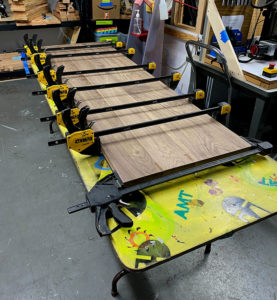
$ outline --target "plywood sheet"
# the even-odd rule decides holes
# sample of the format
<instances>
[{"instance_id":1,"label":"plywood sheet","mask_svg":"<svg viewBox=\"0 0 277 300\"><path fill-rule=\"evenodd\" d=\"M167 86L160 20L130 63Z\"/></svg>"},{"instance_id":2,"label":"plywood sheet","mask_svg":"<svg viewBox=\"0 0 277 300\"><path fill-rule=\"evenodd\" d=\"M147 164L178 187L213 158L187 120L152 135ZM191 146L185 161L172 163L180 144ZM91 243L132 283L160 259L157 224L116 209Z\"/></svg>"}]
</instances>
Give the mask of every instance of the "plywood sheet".
<instances>
[{"instance_id":1,"label":"plywood sheet","mask_svg":"<svg viewBox=\"0 0 277 300\"><path fill-rule=\"evenodd\" d=\"M165 124L102 137L101 142L102 150L111 167L117 172L124 184L129 185L170 172L185 168L204 161L210 161L223 156L231 152L235 153L249 148L249 144L209 116L205 115L190 119L173 122ZM93 108L165 97L177 94L161 82L152 83L92 91L77 92L76 100L81 102L81 106L87 105ZM188 112L197 111L198 108L185 100L125 110L94 115L89 116L88 121L94 120L93 130L99 130L151 120ZM74 70L92 68L103 68L113 66L131 65L135 64L123 55L119 54L82 58L78 57L62 59L57 59L53 61L56 65L64 64L66 70ZM99 84L133 80L153 77L144 70L130 70L122 72L114 72L86 75L70 76L68 83L71 87L78 86Z\"/></svg>"}]
</instances>

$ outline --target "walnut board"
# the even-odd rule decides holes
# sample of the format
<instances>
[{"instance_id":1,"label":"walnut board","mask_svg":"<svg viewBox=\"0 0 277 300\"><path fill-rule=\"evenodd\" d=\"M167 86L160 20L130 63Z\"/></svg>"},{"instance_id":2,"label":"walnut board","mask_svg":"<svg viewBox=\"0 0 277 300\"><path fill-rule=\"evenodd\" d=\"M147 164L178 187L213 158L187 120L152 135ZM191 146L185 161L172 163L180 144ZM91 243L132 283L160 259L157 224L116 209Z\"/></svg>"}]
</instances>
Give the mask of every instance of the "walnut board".
<instances>
[{"instance_id":1,"label":"walnut board","mask_svg":"<svg viewBox=\"0 0 277 300\"><path fill-rule=\"evenodd\" d=\"M130 185L174 171L184 169L203 161L211 161L220 157L224 157L230 153L236 153L247 149L251 146L238 136L209 116L205 115L193 118L111 135L100 138L102 151L112 169L116 171L125 185ZM87 105L91 108L97 108L106 106L160 98L177 94L160 81L154 83L135 85L90 91L77 92L75 101L81 101L80 107ZM175 115L199 110L186 99L184 100L118 111L110 112L89 116L88 121L96 121L91 129L96 131ZM119 66L134 65L135 63L119 53L114 55L76 57L53 59L53 63L57 66L63 64L66 71L79 70L91 68L96 69ZM140 69L120 72L68 76L68 86L78 86L91 85L142 79L153 77L148 72ZM93 50L104 51L108 48L94 48Z\"/></svg>"}]
</instances>

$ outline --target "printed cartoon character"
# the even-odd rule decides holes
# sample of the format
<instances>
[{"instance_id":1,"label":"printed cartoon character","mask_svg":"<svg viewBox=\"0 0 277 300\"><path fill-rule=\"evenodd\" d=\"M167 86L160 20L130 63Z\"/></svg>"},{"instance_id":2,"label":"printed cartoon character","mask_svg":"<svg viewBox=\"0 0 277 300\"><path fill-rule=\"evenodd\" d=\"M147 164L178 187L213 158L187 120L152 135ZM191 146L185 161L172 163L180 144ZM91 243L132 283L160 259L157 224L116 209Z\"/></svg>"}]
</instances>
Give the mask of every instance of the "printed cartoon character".
<instances>
[{"instance_id":1,"label":"printed cartoon character","mask_svg":"<svg viewBox=\"0 0 277 300\"><path fill-rule=\"evenodd\" d=\"M139 258L139 257L136 258L135 267L137 268L140 263L143 263L147 264L152 263L158 261L158 259L164 259L170 257L170 251L168 247L162 242L164 241L154 240L147 240L140 245L137 250L137 256L143 256L143 258ZM146 257L150 257L147 260Z\"/></svg>"},{"instance_id":2,"label":"printed cartoon character","mask_svg":"<svg viewBox=\"0 0 277 300\"><path fill-rule=\"evenodd\" d=\"M230 197L225 198L222 203L224 210L228 213L234 216L240 211L239 215L236 217L246 223L250 222L244 218L247 217L253 217L260 220L260 216L255 212L251 209L251 206L257 208L262 211L269 213L271 213L270 212L255 204L251 202L247 202L247 200L245 200L239 197L234 196L230 196ZM243 204L247 203L246 204L246 205Z\"/></svg>"}]
</instances>

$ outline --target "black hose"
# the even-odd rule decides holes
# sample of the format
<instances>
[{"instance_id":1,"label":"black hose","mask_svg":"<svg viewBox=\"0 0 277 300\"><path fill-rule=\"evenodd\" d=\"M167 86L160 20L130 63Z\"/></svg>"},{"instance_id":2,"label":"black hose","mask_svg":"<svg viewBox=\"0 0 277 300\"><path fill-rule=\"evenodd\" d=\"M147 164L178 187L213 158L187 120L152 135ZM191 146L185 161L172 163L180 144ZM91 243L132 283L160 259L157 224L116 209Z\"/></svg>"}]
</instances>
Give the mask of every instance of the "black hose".
<instances>
[{"instance_id":1,"label":"black hose","mask_svg":"<svg viewBox=\"0 0 277 300\"><path fill-rule=\"evenodd\" d=\"M239 57L242 55L238 55L238 61L241 63L248 63L255 59L257 56L253 56L251 57L247 60L241 60Z\"/></svg>"},{"instance_id":2,"label":"black hose","mask_svg":"<svg viewBox=\"0 0 277 300\"><path fill-rule=\"evenodd\" d=\"M277 0L272 0L267 3L263 5L259 6L254 5L252 0L251 1L251 6L254 8L258 9L262 9L266 8L272 4L276 1L277 1Z\"/></svg>"}]
</instances>

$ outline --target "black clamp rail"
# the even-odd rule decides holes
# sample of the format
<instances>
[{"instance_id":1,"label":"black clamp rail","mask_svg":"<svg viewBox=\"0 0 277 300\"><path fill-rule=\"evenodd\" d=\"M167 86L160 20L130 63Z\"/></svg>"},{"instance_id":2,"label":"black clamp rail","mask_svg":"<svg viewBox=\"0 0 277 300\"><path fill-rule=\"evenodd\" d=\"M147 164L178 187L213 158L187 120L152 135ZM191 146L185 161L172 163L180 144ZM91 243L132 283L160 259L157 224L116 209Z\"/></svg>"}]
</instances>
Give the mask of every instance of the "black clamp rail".
<instances>
[{"instance_id":1,"label":"black clamp rail","mask_svg":"<svg viewBox=\"0 0 277 300\"><path fill-rule=\"evenodd\" d=\"M192 100L195 98L195 93L191 93L189 94L184 94L167 97L155 99L129 103L111 106L92 109L89 110L87 114L90 115L120 110L128 109L138 107L151 105L168 102L172 101L181 100L188 98ZM57 118L56 114L51 116L39 118L41 122L45 122L54 120L58 119ZM68 107L62 106L62 110L58 110L61 111L67 108ZM59 93L59 90L58 90L53 93ZM59 96L52 97L56 99L59 98L57 97ZM61 101L57 101L62 103L63 102L59 99ZM54 100L54 101L56 105L56 101Z\"/></svg>"},{"instance_id":2,"label":"black clamp rail","mask_svg":"<svg viewBox=\"0 0 277 300\"><path fill-rule=\"evenodd\" d=\"M167 80L171 79L170 86L171 88L178 84L179 80L173 80L175 74L170 74L172 75L169 75L157 77L142 79L132 81L120 82L105 84L96 85L86 86L75 87L76 91L84 91L102 89L120 87L131 85L143 84L148 83L155 82L163 80ZM32 94L34 96L42 95L46 95L47 94L47 90L42 90L38 91L33 91ZM53 82L53 86L57 83Z\"/></svg>"},{"instance_id":3,"label":"black clamp rail","mask_svg":"<svg viewBox=\"0 0 277 300\"><path fill-rule=\"evenodd\" d=\"M271 153L272 145L267 142L253 142L249 141L251 145L251 149L238 154L230 154L229 156L206 163L190 168L167 175L139 184L129 187L122 186L116 172L112 173L96 183L94 187L87 193L86 198L87 201L68 208L68 213L71 214L87 208L91 209L92 212L95 212L95 226L100 236L110 235L121 227L132 227L133 223L131 219L120 209L123 207L129 208L127 204L124 200L125 197L138 191L176 179L211 168L221 165L233 163L240 160L248 158L250 156L258 154L267 155ZM118 225L112 231L107 224L107 220L109 217L113 217Z\"/></svg>"},{"instance_id":4,"label":"black clamp rail","mask_svg":"<svg viewBox=\"0 0 277 300\"><path fill-rule=\"evenodd\" d=\"M108 72L119 71L129 70L140 69L144 69L148 71L148 72L152 72L154 69L153 70L149 68L149 64L144 64L140 65L134 65L118 67L112 67L100 69L89 69L72 71L62 72L61 76L68 76L86 74L91 74ZM45 69L46 66L50 66L51 69L51 55L47 55L47 62L45 65L41 65L39 58L35 58L36 65L38 66L39 71L43 71L45 77L50 76L46 73L50 73L50 69ZM31 75L26 77L29 78L38 78L37 74L33 74ZM58 67L61 68L62 66Z\"/></svg>"},{"instance_id":5,"label":"black clamp rail","mask_svg":"<svg viewBox=\"0 0 277 300\"><path fill-rule=\"evenodd\" d=\"M23 37L25 44L29 47L33 48L29 50L34 54L35 53L51 51L65 51L70 50L89 49L107 47L113 46L112 47L116 48L114 44L111 42L107 42L100 44L82 45L63 47L64 46L59 47L47 48L48 47L42 48L42 44L43 40L41 38L38 42L37 39L37 34L34 34L30 39L27 33ZM25 52L26 48L19 48L18 50L17 48L17 52ZM34 46L38 46L38 50L34 50Z\"/></svg>"},{"instance_id":6,"label":"black clamp rail","mask_svg":"<svg viewBox=\"0 0 277 300\"><path fill-rule=\"evenodd\" d=\"M226 114L230 112L229 105L225 102L221 102L215 107L206 109L184 114L176 115L169 117L138 123L117 127L95 132L92 132L94 141L90 146L80 153L83 154L88 154L97 155L101 154L100 149L100 137L104 136L128 131L162 124L190 118L199 116L210 113L213 114L217 113L220 114L223 108L227 106L227 111L221 114ZM80 128L73 124L70 114L70 109L68 108L62 112L62 117L67 129L68 129L69 133L73 133L82 130L88 129L85 124L85 122L82 122L83 126ZM62 144L66 144L68 140L68 135L67 138L64 138L48 142L48 146L54 146ZM83 120L87 120L86 119L89 109L88 107L85 107L83 111Z\"/></svg>"},{"instance_id":7,"label":"black clamp rail","mask_svg":"<svg viewBox=\"0 0 277 300\"><path fill-rule=\"evenodd\" d=\"M127 55L125 56L133 55L127 50L122 49L120 50L115 50L117 51L112 50L104 51L86 52L75 53L59 54L54 55L50 54L52 58L67 58L76 57L89 56L106 55L112 55L117 54L119 53ZM27 59L29 60L30 58L28 57Z\"/></svg>"}]
</instances>

